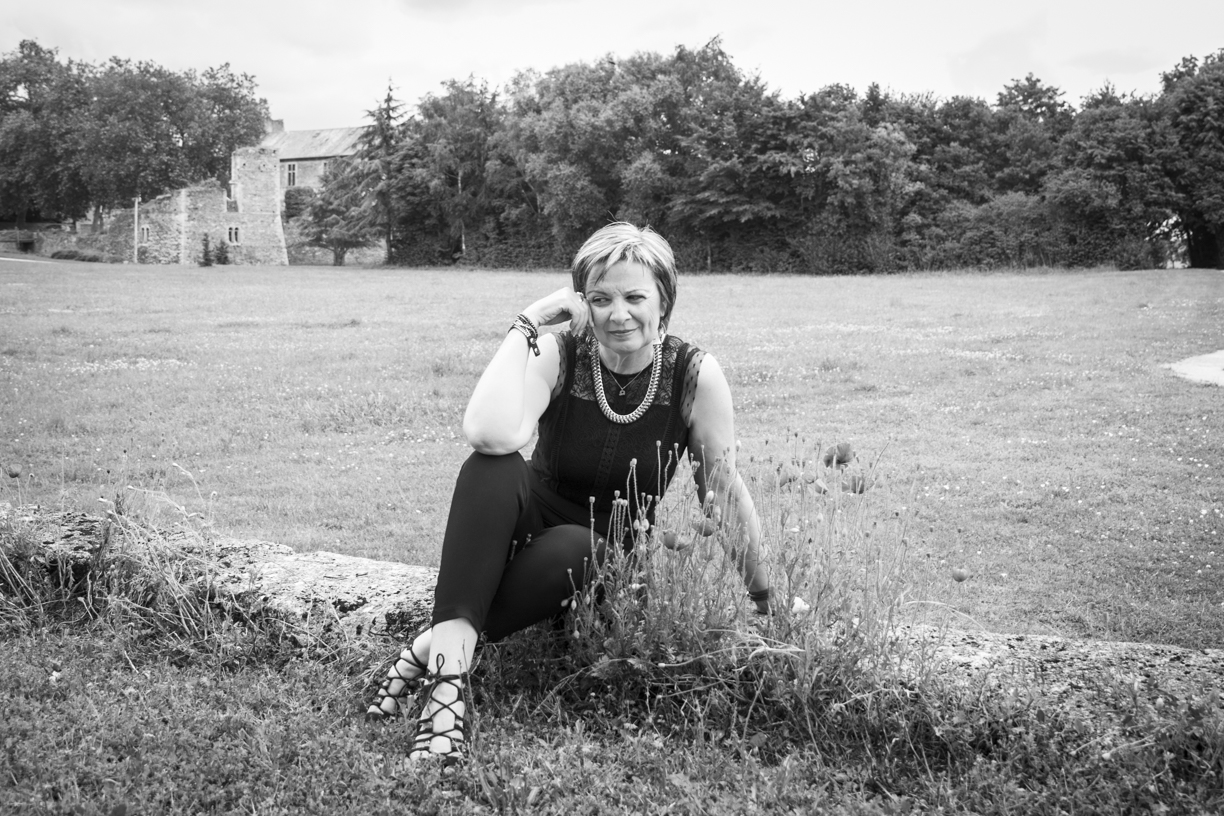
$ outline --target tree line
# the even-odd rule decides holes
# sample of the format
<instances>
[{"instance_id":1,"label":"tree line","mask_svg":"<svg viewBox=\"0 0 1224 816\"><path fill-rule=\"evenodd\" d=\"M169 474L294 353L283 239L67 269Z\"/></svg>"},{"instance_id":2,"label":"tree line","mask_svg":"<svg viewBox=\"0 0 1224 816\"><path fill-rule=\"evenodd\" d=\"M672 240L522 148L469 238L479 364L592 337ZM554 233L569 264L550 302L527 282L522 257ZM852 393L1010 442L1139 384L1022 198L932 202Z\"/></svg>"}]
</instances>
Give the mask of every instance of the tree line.
<instances>
[{"instance_id":1,"label":"tree line","mask_svg":"<svg viewBox=\"0 0 1224 816\"><path fill-rule=\"evenodd\" d=\"M77 219L118 207L131 207L134 197L150 198L210 177L227 183L231 154L236 147L260 143L268 114L266 101L257 97L255 80L224 65L201 72L174 72L156 64L114 58L101 65L71 60L62 63L56 51L27 40L11 53L0 56L0 218L23 225L27 218Z\"/></svg>"},{"instance_id":2,"label":"tree line","mask_svg":"<svg viewBox=\"0 0 1224 816\"><path fill-rule=\"evenodd\" d=\"M1162 76L1162 91L1154 96L1122 94L1107 83L1074 109L1059 90L1030 75L1006 85L992 105L979 98L892 94L873 84L862 94L838 84L788 100L738 69L716 39L699 49L678 48L670 55L647 53L520 74L501 92L474 78L445 83L442 92L425 96L410 117L390 93L370 114L376 135L349 165L336 167L316 207L333 225L316 236L357 242L376 229L389 237L389 258L401 263L564 266L581 239L611 218L650 224L668 237L687 269L839 273L963 267L1116 265L1126 268L1160 267L1175 259L1199 267L1224 266L1224 50L1200 60L1189 56Z\"/></svg>"},{"instance_id":3,"label":"tree line","mask_svg":"<svg viewBox=\"0 0 1224 816\"><path fill-rule=\"evenodd\" d=\"M421 99L410 116L391 91L374 107L359 154L332 166L316 201L287 200L287 213L304 210L307 235L338 254L381 237L390 263L564 267L582 238L612 218L650 224L670 239L684 269L828 274L962 267L1119 265L1128 268L1157 267L1176 259L1200 267L1224 266L1224 49L1204 58L1188 57L1163 74L1159 94L1122 94L1107 83L1074 108L1059 90L1030 75L1005 85L993 103L977 98L894 94L872 84L863 94L839 84L788 99L738 69L716 38L704 46L521 72L501 90L475 78L452 81ZM116 59L100 66L58 59L55 52L26 41L0 63L0 212L79 218L88 208L123 206L209 176L224 178L233 148L259 142L268 110L251 79L224 66L197 75Z\"/></svg>"}]
</instances>

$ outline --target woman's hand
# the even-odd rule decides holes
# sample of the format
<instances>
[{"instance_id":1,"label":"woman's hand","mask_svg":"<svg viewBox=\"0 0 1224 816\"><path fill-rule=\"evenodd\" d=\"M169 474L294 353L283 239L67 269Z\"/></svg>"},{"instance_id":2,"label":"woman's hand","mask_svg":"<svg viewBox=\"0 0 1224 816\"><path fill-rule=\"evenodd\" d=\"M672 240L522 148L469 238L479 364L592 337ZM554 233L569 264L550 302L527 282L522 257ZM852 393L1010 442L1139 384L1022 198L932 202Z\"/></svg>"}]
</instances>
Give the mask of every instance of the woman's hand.
<instances>
[{"instance_id":1,"label":"woman's hand","mask_svg":"<svg viewBox=\"0 0 1224 816\"><path fill-rule=\"evenodd\" d=\"M584 333L591 320L590 308L583 295L566 286L535 302L524 310L523 314L541 326L554 325L568 320L572 331L577 335Z\"/></svg>"}]
</instances>

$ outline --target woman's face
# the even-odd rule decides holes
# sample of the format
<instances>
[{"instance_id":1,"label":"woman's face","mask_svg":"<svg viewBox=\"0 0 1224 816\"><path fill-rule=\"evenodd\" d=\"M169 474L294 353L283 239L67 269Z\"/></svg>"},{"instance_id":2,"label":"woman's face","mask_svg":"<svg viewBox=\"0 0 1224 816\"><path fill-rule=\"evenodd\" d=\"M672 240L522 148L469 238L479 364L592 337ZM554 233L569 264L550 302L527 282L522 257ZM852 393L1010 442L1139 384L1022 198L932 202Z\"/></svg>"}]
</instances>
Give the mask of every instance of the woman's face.
<instances>
[{"instance_id":1,"label":"woman's face","mask_svg":"<svg viewBox=\"0 0 1224 816\"><path fill-rule=\"evenodd\" d=\"M655 277L647 266L633 261L621 261L609 267L597 283L588 283L585 295L591 311L592 327L597 340L606 348L620 355L628 355L650 346L659 337L662 308L662 301Z\"/></svg>"}]
</instances>

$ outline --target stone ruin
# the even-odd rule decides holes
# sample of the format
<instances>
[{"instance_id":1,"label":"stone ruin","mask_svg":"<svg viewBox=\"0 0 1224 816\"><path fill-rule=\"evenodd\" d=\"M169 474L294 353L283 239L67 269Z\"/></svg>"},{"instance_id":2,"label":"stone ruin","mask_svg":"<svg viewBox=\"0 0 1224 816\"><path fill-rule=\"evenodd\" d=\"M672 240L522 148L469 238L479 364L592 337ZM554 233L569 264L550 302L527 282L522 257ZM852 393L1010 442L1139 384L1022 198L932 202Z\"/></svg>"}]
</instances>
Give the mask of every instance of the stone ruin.
<instances>
[{"instance_id":1,"label":"stone ruin","mask_svg":"<svg viewBox=\"0 0 1224 816\"><path fill-rule=\"evenodd\" d=\"M215 180L203 181L110 214L101 233L40 233L40 254L48 255L59 249L86 249L117 260L131 261L137 256L140 263L194 265L202 259L203 237L208 235L213 252L224 241L227 245L230 264L288 265L288 253L281 215L282 203L278 154L274 148L246 147L235 150L231 157L230 181L228 187Z\"/></svg>"}]
</instances>

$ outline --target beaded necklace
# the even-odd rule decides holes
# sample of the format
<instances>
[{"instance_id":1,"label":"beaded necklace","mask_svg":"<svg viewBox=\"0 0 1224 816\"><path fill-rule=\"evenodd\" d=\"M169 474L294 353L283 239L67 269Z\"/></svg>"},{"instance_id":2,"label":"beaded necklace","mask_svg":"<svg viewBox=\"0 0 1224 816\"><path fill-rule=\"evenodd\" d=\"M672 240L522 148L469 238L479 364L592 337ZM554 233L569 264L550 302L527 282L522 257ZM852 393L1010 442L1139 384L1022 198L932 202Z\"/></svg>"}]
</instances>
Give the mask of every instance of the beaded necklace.
<instances>
[{"instance_id":1,"label":"beaded necklace","mask_svg":"<svg viewBox=\"0 0 1224 816\"><path fill-rule=\"evenodd\" d=\"M599 344L593 334L589 340L592 371L597 402L606 419L618 424L629 424L640 418L652 404L656 394L661 371L661 357L665 335L661 335L655 344L651 367L651 376L645 397L635 410L625 415L618 414L610 408L605 392L602 373L600 369Z\"/></svg>"}]
</instances>

